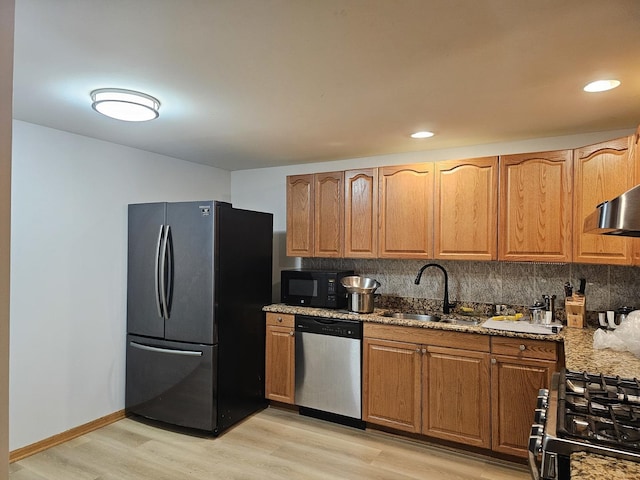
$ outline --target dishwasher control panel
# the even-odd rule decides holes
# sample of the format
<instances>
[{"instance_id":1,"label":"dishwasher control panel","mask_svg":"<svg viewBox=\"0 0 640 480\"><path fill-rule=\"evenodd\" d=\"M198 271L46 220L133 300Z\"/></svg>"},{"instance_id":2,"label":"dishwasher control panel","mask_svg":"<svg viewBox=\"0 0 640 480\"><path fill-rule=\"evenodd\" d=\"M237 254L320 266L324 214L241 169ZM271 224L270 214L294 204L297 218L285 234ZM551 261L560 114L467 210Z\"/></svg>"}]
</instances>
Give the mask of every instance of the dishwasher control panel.
<instances>
[{"instance_id":1,"label":"dishwasher control panel","mask_svg":"<svg viewBox=\"0 0 640 480\"><path fill-rule=\"evenodd\" d=\"M341 337L347 338L362 339L362 323L358 321L325 318L300 315L296 315L295 320L295 331L302 332Z\"/></svg>"}]
</instances>

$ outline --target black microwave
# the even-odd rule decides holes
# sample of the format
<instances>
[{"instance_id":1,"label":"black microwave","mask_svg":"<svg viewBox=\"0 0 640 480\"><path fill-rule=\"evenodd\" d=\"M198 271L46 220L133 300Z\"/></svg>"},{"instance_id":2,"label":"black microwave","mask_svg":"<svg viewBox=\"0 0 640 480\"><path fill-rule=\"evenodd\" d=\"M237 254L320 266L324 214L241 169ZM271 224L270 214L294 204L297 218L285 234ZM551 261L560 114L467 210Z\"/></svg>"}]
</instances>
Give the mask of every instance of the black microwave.
<instances>
[{"instance_id":1,"label":"black microwave","mask_svg":"<svg viewBox=\"0 0 640 480\"><path fill-rule=\"evenodd\" d=\"M347 299L346 290L340 282L343 277L354 275L354 271L316 270L296 269L292 270L281 270L281 302L288 305L338 309L347 307Z\"/></svg>"}]
</instances>

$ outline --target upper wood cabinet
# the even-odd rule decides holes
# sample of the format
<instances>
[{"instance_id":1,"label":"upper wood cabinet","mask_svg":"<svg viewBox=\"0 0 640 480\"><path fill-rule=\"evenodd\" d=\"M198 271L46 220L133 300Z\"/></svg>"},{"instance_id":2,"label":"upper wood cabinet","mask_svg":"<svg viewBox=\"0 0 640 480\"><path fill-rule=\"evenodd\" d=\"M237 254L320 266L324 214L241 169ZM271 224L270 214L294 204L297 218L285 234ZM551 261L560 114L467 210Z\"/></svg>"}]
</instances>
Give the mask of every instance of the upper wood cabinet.
<instances>
[{"instance_id":1,"label":"upper wood cabinet","mask_svg":"<svg viewBox=\"0 0 640 480\"><path fill-rule=\"evenodd\" d=\"M435 258L442 259L489 261L497 259L498 177L498 156L465 160L437 162L435 166L434 225L435 236L434 241Z\"/></svg>"},{"instance_id":2,"label":"upper wood cabinet","mask_svg":"<svg viewBox=\"0 0 640 480\"><path fill-rule=\"evenodd\" d=\"M314 174L287 176L287 193L286 191L287 214L286 251L288 256L313 257L314 224L314 205L315 201L314 188Z\"/></svg>"},{"instance_id":3,"label":"upper wood cabinet","mask_svg":"<svg viewBox=\"0 0 640 480\"><path fill-rule=\"evenodd\" d=\"M510 261L532 261L565 262L571 261L572 176L572 152L568 150L500 156L500 205L499 259Z\"/></svg>"},{"instance_id":4,"label":"upper wood cabinet","mask_svg":"<svg viewBox=\"0 0 640 480\"><path fill-rule=\"evenodd\" d=\"M287 176L287 255L303 257L341 257L343 253L343 226L344 204L343 200L344 178L343 172L330 172L325 173L291 176Z\"/></svg>"},{"instance_id":5,"label":"upper wood cabinet","mask_svg":"<svg viewBox=\"0 0 640 480\"><path fill-rule=\"evenodd\" d=\"M629 157L630 155L631 162L635 169L634 185L640 184L640 125L635 134L631 136ZM632 238L632 265L640 265L640 238Z\"/></svg>"},{"instance_id":6,"label":"upper wood cabinet","mask_svg":"<svg viewBox=\"0 0 640 480\"><path fill-rule=\"evenodd\" d=\"M379 240L379 257L394 258L433 258L433 193L434 167L432 163L423 163L411 165L386 167L379 168L379 215L380 219Z\"/></svg>"},{"instance_id":7,"label":"upper wood cabinet","mask_svg":"<svg viewBox=\"0 0 640 480\"><path fill-rule=\"evenodd\" d=\"M584 218L593 212L599 203L614 198L635 185L634 179L635 169L629 151L631 136L617 139L581 148L574 150L574 244L573 261L579 263L597 263L627 265L631 264L631 238L589 234L583 233Z\"/></svg>"},{"instance_id":8,"label":"upper wood cabinet","mask_svg":"<svg viewBox=\"0 0 640 480\"><path fill-rule=\"evenodd\" d=\"M344 203L343 199L344 189L344 172L329 172L315 175L314 252L315 257L341 257L343 253L343 247Z\"/></svg>"},{"instance_id":9,"label":"upper wood cabinet","mask_svg":"<svg viewBox=\"0 0 640 480\"><path fill-rule=\"evenodd\" d=\"M369 168L369 169L351 170L345 172L344 177L345 189L344 202L345 206L344 220L344 256L350 258L377 258L378 248L378 168Z\"/></svg>"}]
</instances>

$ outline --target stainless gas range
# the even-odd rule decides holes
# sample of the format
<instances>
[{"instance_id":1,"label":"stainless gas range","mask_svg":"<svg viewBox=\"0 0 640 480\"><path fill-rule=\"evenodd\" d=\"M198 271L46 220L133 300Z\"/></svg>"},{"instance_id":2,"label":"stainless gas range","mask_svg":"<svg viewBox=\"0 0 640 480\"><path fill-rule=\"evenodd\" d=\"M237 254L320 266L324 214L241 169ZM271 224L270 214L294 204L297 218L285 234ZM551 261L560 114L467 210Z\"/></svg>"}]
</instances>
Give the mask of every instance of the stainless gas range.
<instances>
[{"instance_id":1,"label":"stainless gas range","mask_svg":"<svg viewBox=\"0 0 640 480\"><path fill-rule=\"evenodd\" d=\"M529 462L533 479L561 480L570 479L569 465L571 453L583 451L640 462L640 382L636 379L629 379L564 370L559 373L554 373L550 390L540 390L529 442Z\"/></svg>"}]
</instances>

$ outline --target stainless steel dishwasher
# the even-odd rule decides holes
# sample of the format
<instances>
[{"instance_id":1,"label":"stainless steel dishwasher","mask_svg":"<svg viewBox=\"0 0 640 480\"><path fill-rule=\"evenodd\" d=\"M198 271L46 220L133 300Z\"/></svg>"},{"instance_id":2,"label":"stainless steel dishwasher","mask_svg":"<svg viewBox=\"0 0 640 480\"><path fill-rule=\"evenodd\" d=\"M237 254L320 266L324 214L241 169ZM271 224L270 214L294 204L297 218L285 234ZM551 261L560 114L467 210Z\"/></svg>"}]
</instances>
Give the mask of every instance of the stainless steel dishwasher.
<instances>
[{"instance_id":1,"label":"stainless steel dishwasher","mask_svg":"<svg viewBox=\"0 0 640 480\"><path fill-rule=\"evenodd\" d=\"M360 321L342 320L295 315L295 402L300 408L300 413L318 417L363 428L361 402L361 393L362 325Z\"/></svg>"}]
</instances>

